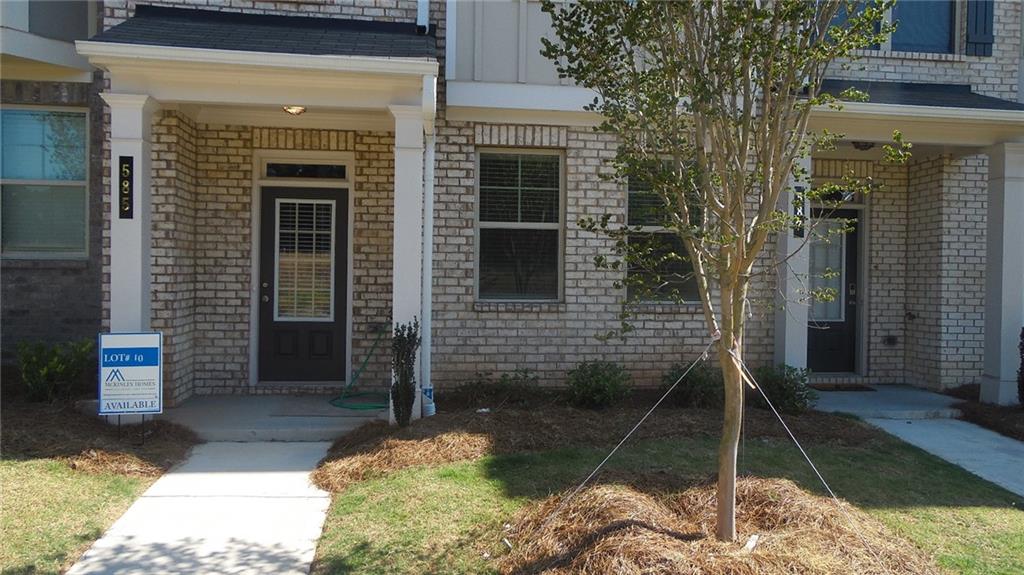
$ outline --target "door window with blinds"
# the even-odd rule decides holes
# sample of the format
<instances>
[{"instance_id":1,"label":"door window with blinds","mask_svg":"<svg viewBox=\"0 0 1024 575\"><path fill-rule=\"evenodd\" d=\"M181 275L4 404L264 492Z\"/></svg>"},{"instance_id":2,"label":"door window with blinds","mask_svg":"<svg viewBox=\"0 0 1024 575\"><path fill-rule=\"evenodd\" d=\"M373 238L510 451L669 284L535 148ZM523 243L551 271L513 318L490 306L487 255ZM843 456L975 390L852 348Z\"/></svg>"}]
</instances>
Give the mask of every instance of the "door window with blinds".
<instances>
[{"instance_id":1,"label":"door window with blinds","mask_svg":"<svg viewBox=\"0 0 1024 575\"><path fill-rule=\"evenodd\" d=\"M561 154L545 151L524 151L512 153L503 151L484 151L479 154L478 179L478 297L485 300L557 300L560 296L562 258L563 166Z\"/></svg>"},{"instance_id":2,"label":"door window with blinds","mask_svg":"<svg viewBox=\"0 0 1024 575\"><path fill-rule=\"evenodd\" d=\"M809 285L812 293L828 293L834 295L830 301L814 298L811 307L811 319L815 321L844 321L844 294L845 248L846 237L843 231L845 227L844 223L834 220L821 220L810 241L809 270Z\"/></svg>"},{"instance_id":3,"label":"door window with blinds","mask_svg":"<svg viewBox=\"0 0 1024 575\"><path fill-rule=\"evenodd\" d=\"M0 123L2 127L2 153L0 157L0 251L7 257L81 258L87 255L88 190L87 183L87 113L82 111L13 108L0 111Z\"/></svg>"},{"instance_id":4,"label":"door window with blinds","mask_svg":"<svg viewBox=\"0 0 1024 575\"><path fill-rule=\"evenodd\" d=\"M631 263L626 273L638 281L627 281L627 298L631 300L638 299L649 301L671 301L700 302L700 296L696 280L693 276L692 264L685 259L687 253L682 241L676 233L665 228L666 214L661 198L644 183L631 178L628 183L627 222L630 227L639 227L639 231L630 233L628 240L631 244L645 242L644 248L650 250L651 265L644 267ZM636 284L641 282L646 289Z\"/></svg>"},{"instance_id":5,"label":"door window with blinds","mask_svg":"<svg viewBox=\"0 0 1024 575\"><path fill-rule=\"evenodd\" d=\"M275 316L275 321L334 321L334 286L335 217L335 200L289 199L277 199L276 206Z\"/></svg>"}]
</instances>

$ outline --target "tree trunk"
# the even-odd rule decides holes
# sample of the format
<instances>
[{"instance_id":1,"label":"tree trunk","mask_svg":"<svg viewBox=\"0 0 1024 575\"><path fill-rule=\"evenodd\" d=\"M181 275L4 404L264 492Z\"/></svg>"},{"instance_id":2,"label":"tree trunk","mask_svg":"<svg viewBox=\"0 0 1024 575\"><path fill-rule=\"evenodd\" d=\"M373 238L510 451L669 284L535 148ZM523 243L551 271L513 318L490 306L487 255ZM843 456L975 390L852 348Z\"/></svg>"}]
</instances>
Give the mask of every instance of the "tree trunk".
<instances>
[{"instance_id":1,"label":"tree trunk","mask_svg":"<svg viewBox=\"0 0 1024 575\"><path fill-rule=\"evenodd\" d=\"M737 458L741 428L743 404L743 385L738 362L726 351L720 351L720 358L725 388L724 423L718 454L717 505L717 520L716 537L722 541L732 541L736 539L735 517ZM731 346L733 353L739 354L738 346ZM724 341L720 345L730 345Z\"/></svg>"}]
</instances>

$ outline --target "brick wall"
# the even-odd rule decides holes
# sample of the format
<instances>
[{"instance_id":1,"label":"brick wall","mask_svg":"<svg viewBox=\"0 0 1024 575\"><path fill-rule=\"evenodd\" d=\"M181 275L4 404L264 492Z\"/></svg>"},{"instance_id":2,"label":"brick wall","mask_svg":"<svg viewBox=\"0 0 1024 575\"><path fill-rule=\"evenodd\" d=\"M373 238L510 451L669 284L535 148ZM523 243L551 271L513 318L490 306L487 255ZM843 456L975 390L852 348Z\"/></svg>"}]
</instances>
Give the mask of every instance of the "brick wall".
<instances>
[{"instance_id":1,"label":"brick wall","mask_svg":"<svg viewBox=\"0 0 1024 575\"><path fill-rule=\"evenodd\" d=\"M59 342L81 338L95 338L99 330L101 275L100 259L103 215L102 190L102 161L104 144L101 103L96 95L100 82L98 78L94 83L65 83L3 80L0 84L0 102L8 104L81 107L89 110L88 207L88 258L79 260L5 259L0 262L0 322L2 326L2 363L14 362L16 345L21 341Z\"/></svg>"},{"instance_id":2,"label":"brick wall","mask_svg":"<svg viewBox=\"0 0 1024 575\"><path fill-rule=\"evenodd\" d=\"M592 257L611 250L607 239L580 231L575 222L581 215L625 214L625 186L600 179L604 161L614 156L614 140L585 128L541 126L507 126L445 121L443 112L444 82L439 84L434 251L434 378L439 388L454 385L480 371L502 372L529 367L550 384L562 383L566 371L583 359L608 359L628 364L640 384L654 384L672 363L689 359L706 342L704 322L698 306L649 305L633 320L637 330L624 341L600 342L596 336L617 325L622 292L614 287L615 273L595 269ZM178 400L192 393L312 391L313 387L248 389L251 174L254 149L336 149L356 152L354 195L353 362L357 366L370 347L372 326L388 316L391 292L392 135L381 133L294 131L238 126L196 125L179 113L164 113L158 118L154 139L154 242L158 235L166 242L154 248L154 269L169 270L184 281L160 280L154 284L154 324L169 332L170 373ZM975 289L985 245L976 218L983 217L984 159L972 158L938 165L927 159L909 168L874 166L875 177L887 185L873 195L868 208L870 227L870 323L867 349L870 381L885 383L900 381L908 374L929 385L941 371L949 381L972 377L980 347L980 302L953 300L956 290ZM475 154L478 146L546 147L563 150L566 160L565 301L551 304L500 304L474 301ZM997 2L997 41L992 58L903 54L872 55L836 76L876 80L969 83L982 93L1005 98L1016 98L1020 42L1020 4ZM415 21L416 0L258 2L249 0L157 1L161 4L261 13L335 15L339 17ZM752 288L747 358L753 366L772 362L774 275L769 273ZM903 312L925 306L941 293L951 294L932 320L904 322ZM105 2L104 25L112 26L131 15L135 1ZM387 383L386 352L373 359L363 381ZM443 72L444 2L433 1L430 20L439 27L439 55ZM946 286L933 285L936 270L956 270ZM940 335L940 322L956 334L956 345ZM109 148L104 146L104 178L109 170ZM942 366L924 360L942 355ZM769 251L759 264L762 270L772 255ZM896 338L895 346L883 343L888 335Z\"/></svg>"},{"instance_id":3,"label":"brick wall","mask_svg":"<svg viewBox=\"0 0 1024 575\"><path fill-rule=\"evenodd\" d=\"M909 168L908 187L910 198L908 205L907 298L907 326L906 371L910 383L942 388L973 382L981 375L983 351L984 302L985 222L987 179L987 159L982 156L954 159L943 155L914 162Z\"/></svg>"},{"instance_id":4,"label":"brick wall","mask_svg":"<svg viewBox=\"0 0 1024 575\"><path fill-rule=\"evenodd\" d=\"M152 249L151 253L152 275L152 328L163 333L165 401L170 405L176 404L192 393L193 387L195 341L197 337L196 314L196 207L197 202L196 179L196 125L186 116L173 111L159 113L154 122L152 140Z\"/></svg>"},{"instance_id":5,"label":"brick wall","mask_svg":"<svg viewBox=\"0 0 1024 575\"><path fill-rule=\"evenodd\" d=\"M708 341L700 306L656 304L646 305L632 321L637 330L623 340L599 341L598 336L618 326L624 290L613 285L622 272L595 269L594 256L612 253L612 242L605 237L582 231L576 223L580 217L614 214L621 223L626 207L626 186L601 178L612 171L605 163L615 155L615 138L583 127L517 126L444 122L439 123L436 176L434 263L433 375L435 387L449 387L471 378L477 372L505 372L525 368L536 372L547 385L563 384L566 371L583 361L600 359L621 362L631 370L638 385L655 385L672 363L691 360ZM564 300L556 303L500 303L475 300L475 155L479 147L519 147L552 148L565 151L566 174ZM754 309L747 333L747 360L754 365L769 363L772 351L770 310ZM770 286L757 286L750 299L769 299Z\"/></svg>"}]
</instances>

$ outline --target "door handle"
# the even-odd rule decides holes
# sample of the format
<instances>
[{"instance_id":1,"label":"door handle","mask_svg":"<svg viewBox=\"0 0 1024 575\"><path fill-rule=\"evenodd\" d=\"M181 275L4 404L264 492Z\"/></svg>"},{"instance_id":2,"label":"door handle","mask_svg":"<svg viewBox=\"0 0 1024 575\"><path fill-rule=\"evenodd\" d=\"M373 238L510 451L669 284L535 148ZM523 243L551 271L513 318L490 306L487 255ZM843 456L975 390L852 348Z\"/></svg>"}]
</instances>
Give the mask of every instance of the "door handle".
<instances>
[{"instance_id":1,"label":"door handle","mask_svg":"<svg viewBox=\"0 0 1024 575\"><path fill-rule=\"evenodd\" d=\"M855 283L851 283L849 284L848 285L848 294L852 296L856 295L856 285Z\"/></svg>"}]
</instances>

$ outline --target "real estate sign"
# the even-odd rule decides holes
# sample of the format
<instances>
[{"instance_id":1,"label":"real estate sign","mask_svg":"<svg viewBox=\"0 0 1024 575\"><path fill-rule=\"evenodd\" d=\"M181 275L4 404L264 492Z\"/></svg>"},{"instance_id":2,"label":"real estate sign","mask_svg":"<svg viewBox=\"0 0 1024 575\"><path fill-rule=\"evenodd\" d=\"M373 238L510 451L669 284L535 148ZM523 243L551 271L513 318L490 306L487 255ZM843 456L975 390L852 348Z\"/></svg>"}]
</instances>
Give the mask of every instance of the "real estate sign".
<instances>
[{"instance_id":1,"label":"real estate sign","mask_svg":"<svg viewBox=\"0 0 1024 575\"><path fill-rule=\"evenodd\" d=\"M162 413L162 338L160 333L117 333L113 334L100 334L99 381L99 415L148 414Z\"/></svg>"}]
</instances>

